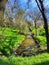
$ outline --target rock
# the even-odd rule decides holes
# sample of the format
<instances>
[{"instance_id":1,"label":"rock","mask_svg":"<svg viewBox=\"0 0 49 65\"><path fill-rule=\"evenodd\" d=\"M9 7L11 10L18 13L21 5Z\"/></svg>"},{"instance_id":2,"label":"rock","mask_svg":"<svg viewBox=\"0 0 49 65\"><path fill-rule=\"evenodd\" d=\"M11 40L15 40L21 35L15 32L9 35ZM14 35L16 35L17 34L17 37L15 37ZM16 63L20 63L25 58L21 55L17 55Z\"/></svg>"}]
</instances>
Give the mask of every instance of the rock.
<instances>
[{"instance_id":1,"label":"rock","mask_svg":"<svg viewBox=\"0 0 49 65\"><path fill-rule=\"evenodd\" d=\"M33 39L31 38L26 38L18 47L16 50L17 55L28 56L33 55L38 51L39 47L39 45L35 43Z\"/></svg>"}]
</instances>

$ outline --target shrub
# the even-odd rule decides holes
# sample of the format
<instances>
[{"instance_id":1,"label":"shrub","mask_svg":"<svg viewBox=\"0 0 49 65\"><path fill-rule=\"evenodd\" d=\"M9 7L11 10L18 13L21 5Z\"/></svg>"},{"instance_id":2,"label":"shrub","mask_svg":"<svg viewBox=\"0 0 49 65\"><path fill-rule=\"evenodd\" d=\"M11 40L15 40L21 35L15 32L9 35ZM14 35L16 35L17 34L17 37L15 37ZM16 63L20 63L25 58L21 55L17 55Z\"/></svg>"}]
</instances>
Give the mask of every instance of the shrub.
<instances>
[{"instance_id":1,"label":"shrub","mask_svg":"<svg viewBox=\"0 0 49 65\"><path fill-rule=\"evenodd\" d=\"M37 36L36 39L41 45L46 45L46 37L41 36Z\"/></svg>"},{"instance_id":2,"label":"shrub","mask_svg":"<svg viewBox=\"0 0 49 65\"><path fill-rule=\"evenodd\" d=\"M39 31L39 35L41 36L45 36L45 31L43 26L40 26Z\"/></svg>"},{"instance_id":3,"label":"shrub","mask_svg":"<svg viewBox=\"0 0 49 65\"><path fill-rule=\"evenodd\" d=\"M9 28L7 28L3 31L5 32L1 35L0 33L0 51L5 55L10 55L13 51L14 50L16 49L19 44L23 41L25 37L24 36L17 33L17 31L15 32L16 31L11 31L11 29Z\"/></svg>"}]
</instances>

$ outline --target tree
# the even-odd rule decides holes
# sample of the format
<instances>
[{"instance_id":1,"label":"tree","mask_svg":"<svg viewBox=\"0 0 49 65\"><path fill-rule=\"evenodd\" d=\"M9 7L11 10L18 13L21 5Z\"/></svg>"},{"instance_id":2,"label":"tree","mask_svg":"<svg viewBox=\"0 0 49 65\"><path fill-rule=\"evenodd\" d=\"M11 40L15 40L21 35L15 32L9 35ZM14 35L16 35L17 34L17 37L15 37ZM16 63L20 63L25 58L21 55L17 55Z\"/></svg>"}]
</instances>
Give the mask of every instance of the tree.
<instances>
[{"instance_id":1,"label":"tree","mask_svg":"<svg viewBox=\"0 0 49 65\"><path fill-rule=\"evenodd\" d=\"M37 8L36 9L32 9L34 10L32 11L33 10L29 11L27 11L28 8L28 10L31 10L29 8L30 6L30 2L31 4L32 0L28 0L27 2L27 6L28 6L27 9L26 10L27 12L26 14L26 18L28 15L30 19L31 17L31 19L33 22L32 21L33 25L31 26L35 26L36 32L35 31L35 36L37 36L37 21L41 19L41 14ZM31 22L28 22L29 28L31 25L30 26ZM37 13L37 11L38 11L38 12ZM35 13L36 13L36 14L35 15Z\"/></svg>"},{"instance_id":2,"label":"tree","mask_svg":"<svg viewBox=\"0 0 49 65\"><path fill-rule=\"evenodd\" d=\"M4 19L4 15L5 5L7 1L8 0L0 0L0 23L3 23Z\"/></svg>"},{"instance_id":3,"label":"tree","mask_svg":"<svg viewBox=\"0 0 49 65\"><path fill-rule=\"evenodd\" d=\"M37 10L39 9L37 9L33 10L33 11L29 13L29 15L33 21L35 23L33 24L36 30L36 33L35 33L37 37L37 24L38 20L42 19L41 18L41 15L39 11ZM37 11L38 11L38 12L37 13ZM36 14L35 15L35 13L36 13Z\"/></svg>"},{"instance_id":4,"label":"tree","mask_svg":"<svg viewBox=\"0 0 49 65\"><path fill-rule=\"evenodd\" d=\"M0 12L1 10L4 11L6 2L8 1L6 0L0 0Z\"/></svg>"},{"instance_id":5,"label":"tree","mask_svg":"<svg viewBox=\"0 0 49 65\"><path fill-rule=\"evenodd\" d=\"M47 18L46 17L45 10L43 2L45 1L41 0L35 0L40 11L44 20L44 27L46 35L47 45L47 51L49 54L49 39L48 28ZM39 4L40 4L40 5L39 6Z\"/></svg>"},{"instance_id":6,"label":"tree","mask_svg":"<svg viewBox=\"0 0 49 65\"><path fill-rule=\"evenodd\" d=\"M21 8L19 8L16 14L16 24L18 29L22 31L27 31L25 32L30 31L28 29L28 25L26 21L25 22L24 17L25 11Z\"/></svg>"}]
</instances>

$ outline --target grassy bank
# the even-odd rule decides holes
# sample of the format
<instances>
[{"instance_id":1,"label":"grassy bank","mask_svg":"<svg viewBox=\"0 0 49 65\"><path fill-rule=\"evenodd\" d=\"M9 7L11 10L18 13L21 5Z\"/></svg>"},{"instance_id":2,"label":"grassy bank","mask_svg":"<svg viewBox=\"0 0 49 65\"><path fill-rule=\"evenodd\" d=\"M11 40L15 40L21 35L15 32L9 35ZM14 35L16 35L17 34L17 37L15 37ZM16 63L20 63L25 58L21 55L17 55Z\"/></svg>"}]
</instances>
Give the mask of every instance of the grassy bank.
<instances>
[{"instance_id":1,"label":"grassy bank","mask_svg":"<svg viewBox=\"0 0 49 65\"><path fill-rule=\"evenodd\" d=\"M46 54L42 54L35 56L28 57L24 57L18 56L19 57L14 56L8 57L10 58L4 57L0 57L0 65L49 65L49 54L45 53Z\"/></svg>"}]
</instances>

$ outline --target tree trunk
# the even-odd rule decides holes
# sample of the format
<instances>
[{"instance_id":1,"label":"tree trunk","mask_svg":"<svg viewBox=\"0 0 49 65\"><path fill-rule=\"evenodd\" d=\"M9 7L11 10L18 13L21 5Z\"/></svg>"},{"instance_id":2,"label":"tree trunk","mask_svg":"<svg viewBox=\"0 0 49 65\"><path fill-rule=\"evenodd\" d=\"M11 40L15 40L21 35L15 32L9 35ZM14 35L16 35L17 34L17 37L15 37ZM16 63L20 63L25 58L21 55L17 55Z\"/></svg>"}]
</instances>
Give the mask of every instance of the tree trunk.
<instances>
[{"instance_id":1,"label":"tree trunk","mask_svg":"<svg viewBox=\"0 0 49 65\"><path fill-rule=\"evenodd\" d=\"M40 11L44 20L44 27L46 36L47 44L47 51L49 54L49 39L48 28L48 24L45 12L45 7L44 9L43 1L41 0L39 0L39 3L38 2L37 0L35 0ZM40 3L40 6L39 4Z\"/></svg>"},{"instance_id":2,"label":"tree trunk","mask_svg":"<svg viewBox=\"0 0 49 65\"><path fill-rule=\"evenodd\" d=\"M4 17L4 13L5 5L7 1L8 0L0 0L0 23L2 21Z\"/></svg>"},{"instance_id":3,"label":"tree trunk","mask_svg":"<svg viewBox=\"0 0 49 65\"><path fill-rule=\"evenodd\" d=\"M44 21L44 27L46 35L47 45L47 52L49 52L49 39L48 30L48 26L47 19L44 12L43 14L42 12L42 14Z\"/></svg>"}]
</instances>

